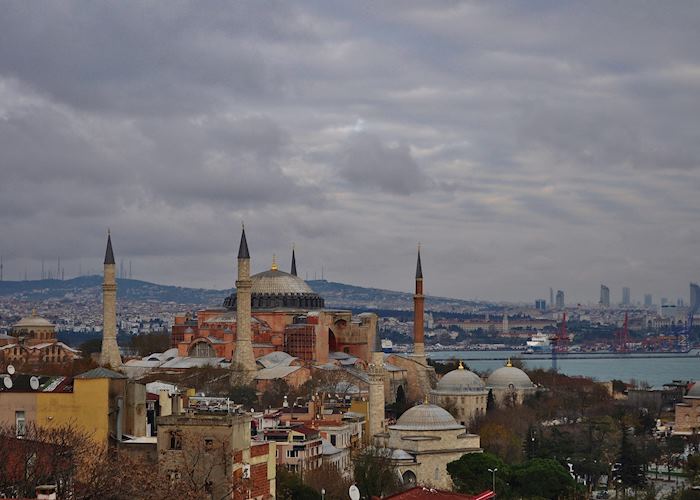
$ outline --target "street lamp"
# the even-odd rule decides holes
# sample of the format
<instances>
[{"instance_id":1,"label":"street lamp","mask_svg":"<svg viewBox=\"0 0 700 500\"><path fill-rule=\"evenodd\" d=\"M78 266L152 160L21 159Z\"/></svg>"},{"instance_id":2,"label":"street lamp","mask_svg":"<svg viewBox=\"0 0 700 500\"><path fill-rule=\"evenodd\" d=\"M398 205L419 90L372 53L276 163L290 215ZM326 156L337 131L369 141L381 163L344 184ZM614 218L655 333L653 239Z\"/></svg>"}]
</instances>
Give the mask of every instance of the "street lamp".
<instances>
[{"instance_id":1,"label":"street lamp","mask_svg":"<svg viewBox=\"0 0 700 500\"><path fill-rule=\"evenodd\" d=\"M495 474L498 470L498 468L490 469L489 467L488 471L492 473L492 490L494 493L496 492L495 487Z\"/></svg>"},{"instance_id":2,"label":"street lamp","mask_svg":"<svg viewBox=\"0 0 700 500\"><path fill-rule=\"evenodd\" d=\"M321 496L322 500L326 499L325 498L325 494L326 492L325 488L321 488Z\"/></svg>"}]
</instances>

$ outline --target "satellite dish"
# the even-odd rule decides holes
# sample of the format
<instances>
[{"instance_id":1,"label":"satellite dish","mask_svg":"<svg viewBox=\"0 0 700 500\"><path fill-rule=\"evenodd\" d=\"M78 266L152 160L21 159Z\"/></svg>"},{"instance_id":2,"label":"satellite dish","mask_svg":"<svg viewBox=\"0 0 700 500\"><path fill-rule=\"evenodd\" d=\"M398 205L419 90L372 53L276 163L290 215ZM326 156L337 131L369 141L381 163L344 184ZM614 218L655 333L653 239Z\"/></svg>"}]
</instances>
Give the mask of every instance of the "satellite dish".
<instances>
[{"instance_id":1,"label":"satellite dish","mask_svg":"<svg viewBox=\"0 0 700 500\"><path fill-rule=\"evenodd\" d=\"M32 390L38 390L40 383L39 379L35 376L32 376L30 379L30 386Z\"/></svg>"},{"instance_id":2,"label":"satellite dish","mask_svg":"<svg viewBox=\"0 0 700 500\"><path fill-rule=\"evenodd\" d=\"M13 385L12 382L12 380L8 377L3 377L3 383L6 389L11 389Z\"/></svg>"},{"instance_id":3,"label":"satellite dish","mask_svg":"<svg viewBox=\"0 0 700 500\"><path fill-rule=\"evenodd\" d=\"M350 486L349 491L349 495L351 500L359 500L360 498L360 492L357 486L353 484L353 485Z\"/></svg>"},{"instance_id":4,"label":"satellite dish","mask_svg":"<svg viewBox=\"0 0 700 500\"><path fill-rule=\"evenodd\" d=\"M10 375L14 375L15 373L15 369L13 365L8 365L7 368L7 373Z\"/></svg>"}]
</instances>

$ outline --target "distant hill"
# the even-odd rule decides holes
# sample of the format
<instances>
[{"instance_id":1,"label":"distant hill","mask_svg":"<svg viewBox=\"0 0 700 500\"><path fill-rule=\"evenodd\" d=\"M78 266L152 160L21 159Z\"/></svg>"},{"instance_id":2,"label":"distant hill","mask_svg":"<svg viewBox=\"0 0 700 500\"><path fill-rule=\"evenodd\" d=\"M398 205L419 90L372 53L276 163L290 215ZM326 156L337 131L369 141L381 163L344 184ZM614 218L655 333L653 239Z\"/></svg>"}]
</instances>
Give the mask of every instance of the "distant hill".
<instances>
[{"instance_id":1,"label":"distant hill","mask_svg":"<svg viewBox=\"0 0 700 500\"><path fill-rule=\"evenodd\" d=\"M412 308L413 293L402 292L373 288L368 288L323 280L312 280L307 283L325 299L327 307L335 308L408 310ZM19 299L30 300L45 300L49 298L69 300L87 296L95 296L101 294L102 276L93 275L64 280L5 281L0 282L0 296L14 296ZM137 301L171 302L204 306L219 305L233 290L218 290L162 285L139 280L125 279L118 279L118 293L120 298ZM426 297L426 309L438 311L466 311L477 305L475 302L439 297Z\"/></svg>"},{"instance_id":2,"label":"distant hill","mask_svg":"<svg viewBox=\"0 0 700 500\"><path fill-rule=\"evenodd\" d=\"M208 305L221 303L226 296L232 292L228 290L215 290L162 285L139 280L125 279L117 279L119 297L130 300L169 302ZM0 296L19 295L28 300L39 300L51 298L64 299L101 293L102 276L92 275L63 280L6 281L0 282Z\"/></svg>"}]
</instances>

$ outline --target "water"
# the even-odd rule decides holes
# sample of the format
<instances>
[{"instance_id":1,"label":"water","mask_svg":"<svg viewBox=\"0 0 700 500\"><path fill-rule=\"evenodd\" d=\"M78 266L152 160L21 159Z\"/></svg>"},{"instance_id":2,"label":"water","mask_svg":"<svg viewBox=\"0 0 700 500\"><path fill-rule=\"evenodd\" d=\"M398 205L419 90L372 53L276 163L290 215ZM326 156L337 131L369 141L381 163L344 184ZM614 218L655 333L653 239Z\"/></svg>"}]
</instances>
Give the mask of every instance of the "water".
<instances>
[{"instance_id":1,"label":"water","mask_svg":"<svg viewBox=\"0 0 700 500\"><path fill-rule=\"evenodd\" d=\"M688 357L667 358L662 356L643 358L626 355L614 359L597 357L590 354L583 359L567 359L564 355L557 358L558 371L563 374L589 377L601 381L616 379L626 381L633 379L646 382L655 387L659 387L674 380L700 380L700 350L693 350ZM428 357L435 360L461 359L472 369L480 372L497 369L506 363L502 360L479 360L476 358L499 358L518 357L524 361L526 369L549 369L553 366L550 359L532 359L518 351L442 351L428 353ZM536 355L535 358L541 358L547 355ZM579 358L584 355L574 355Z\"/></svg>"}]
</instances>

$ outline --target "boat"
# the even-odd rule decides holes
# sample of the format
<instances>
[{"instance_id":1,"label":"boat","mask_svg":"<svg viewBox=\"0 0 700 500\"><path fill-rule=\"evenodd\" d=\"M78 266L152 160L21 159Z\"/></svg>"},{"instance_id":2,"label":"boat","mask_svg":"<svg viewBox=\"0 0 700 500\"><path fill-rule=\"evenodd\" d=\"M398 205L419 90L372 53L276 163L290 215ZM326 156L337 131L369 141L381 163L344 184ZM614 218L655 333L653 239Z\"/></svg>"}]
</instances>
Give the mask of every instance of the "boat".
<instances>
[{"instance_id":1,"label":"boat","mask_svg":"<svg viewBox=\"0 0 700 500\"><path fill-rule=\"evenodd\" d=\"M382 339L381 344L382 352L387 353L392 353L393 351L393 343L391 340L387 339Z\"/></svg>"},{"instance_id":2,"label":"boat","mask_svg":"<svg viewBox=\"0 0 700 500\"><path fill-rule=\"evenodd\" d=\"M523 354L550 353L552 350L551 338L548 335L541 332L536 332L526 343L527 347Z\"/></svg>"}]
</instances>

